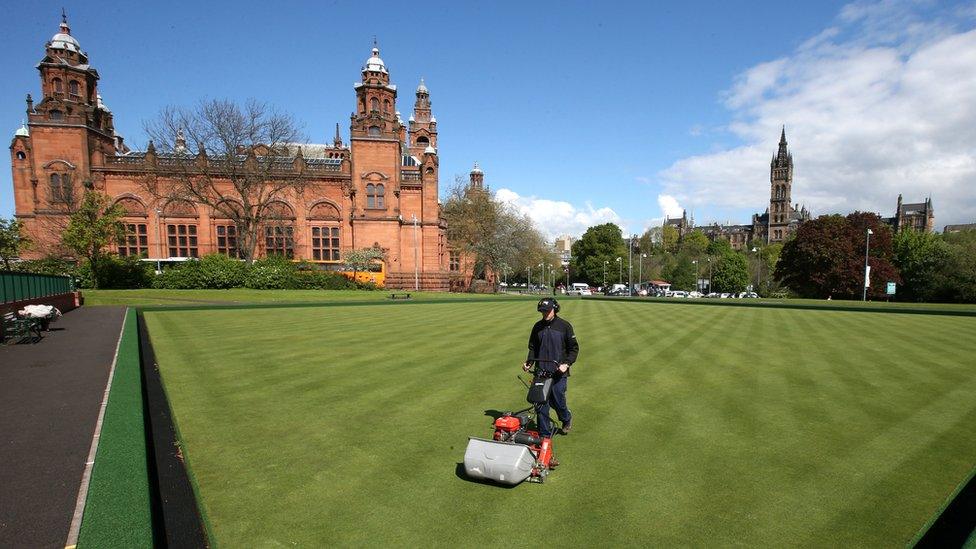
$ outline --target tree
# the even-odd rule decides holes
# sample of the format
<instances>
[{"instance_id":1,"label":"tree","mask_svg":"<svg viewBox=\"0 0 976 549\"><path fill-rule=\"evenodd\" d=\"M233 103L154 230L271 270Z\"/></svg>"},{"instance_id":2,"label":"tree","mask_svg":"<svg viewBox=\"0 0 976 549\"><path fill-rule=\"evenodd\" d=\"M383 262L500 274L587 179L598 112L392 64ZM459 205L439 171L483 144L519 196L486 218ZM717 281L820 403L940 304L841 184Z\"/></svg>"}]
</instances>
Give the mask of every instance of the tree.
<instances>
[{"instance_id":1,"label":"tree","mask_svg":"<svg viewBox=\"0 0 976 549\"><path fill-rule=\"evenodd\" d=\"M614 280L617 276L610 276L619 271L616 258L621 257L621 264L626 270L627 249L620 227L612 223L608 223L588 228L581 238L574 242L572 248L572 266L573 272L578 279L593 285L603 285L605 268L609 280Z\"/></svg>"},{"instance_id":2,"label":"tree","mask_svg":"<svg viewBox=\"0 0 976 549\"><path fill-rule=\"evenodd\" d=\"M674 226L666 225L661 230L661 247L663 252L672 254L677 252L679 237L679 231Z\"/></svg>"},{"instance_id":3,"label":"tree","mask_svg":"<svg viewBox=\"0 0 976 549\"><path fill-rule=\"evenodd\" d=\"M934 234L908 228L895 235L893 241L894 261L902 277L902 287L896 292L899 299L910 301L926 301L934 298L940 280L939 273L946 270L951 256L949 246L945 240Z\"/></svg>"},{"instance_id":4,"label":"tree","mask_svg":"<svg viewBox=\"0 0 976 549\"><path fill-rule=\"evenodd\" d=\"M705 253L710 256L722 257L735 253L729 241L723 238L717 238L709 242L706 248Z\"/></svg>"},{"instance_id":5,"label":"tree","mask_svg":"<svg viewBox=\"0 0 976 549\"><path fill-rule=\"evenodd\" d=\"M745 257L741 254L733 252L720 257L717 263L713 268L712 281L712 291L723 293L736 293L744 291L749 282L748 264Z\"/></svg>"},{"instance_id":6,"label":"tree","mask_svg":"<svg viewBox=\"0 0 976 549\"><path fill-rule=\"evenodd\" d=\"M976 231L970 230L957 233L943 235L944 240L948 246L948 257L945 265L936 276L935 291L933 298L943 301L968 302L976 302Z\"/></svg>"},{"instance_id":7,"label":"tree","mask_svg":"<svg viewBox=\"0 0 976 549\"><path fill-rule=\"evenodd\" d=\"M236 226L240 251L248 263L253 261L261 230L267 222L283 217L277 202L301 195L305 187L304 161L298 143L303 139L293 118L252 99L241 106L229 100L211 100L202 102L194 108L169 107L160 112L156 119L145 124L145 131L151 140L147 152L147 161L153 168L143 183L149 192L159 199L184 200L210 208L218 215L229 220ZM197 154L188 153L186 141L197 145Z\"/></svg>"},{"instance_id":8,"label":"tree","mask_svg":"<svg viewBox=\"0 0 976 549\"><path fill-rule=\"evenodd\" d=\"M685 235L681 238L679 246L679 252L688 254L691 258L697 258L704 254L708 247L710 242L707 236L701 230L697 229Z\"/></svg>"},{"instance_id":9,"label":"tree","mask_svg":"<svg viewBox=\"0 0 976 549\"><path fill-rule=\"evenodd\" d=\"M358 281L358 272L363 272L368 271L369 267L377 260L382 260L384 257L383 250L374 247L372 248L355 249L346 252L344 256L344 261L348 266L352 268L354 274L353 279L354 282Z\"/></svg>"},{"instance_id":10,"label":"tree","mask_svg":"<svg viewBox=\"0 0 976 549\"><path fill-rule=\"evenodd\" d=\"M30 240L24 232L22 223L16 219L10 219L0 218L0 259L2 259L5 270L12 270L9 261L12 258L19 257L20 252L28 248L30 244Z\"/></svg>"},{"instance_id":11,"label":"tree","mask_svg":"<svg viewBox=\"0 0 976 549\"><path fill-rule=\"evenodd\" d=\"M672 289L677 290L691 291L696 289L697 284L696 275L696 266L690 256L686 254L679 254L674 263L666 267L663 274L670 284Z\"/></svg>"},{"instance_id":12,"label":"tree","mask_svg":"<svg viewBox=\"0 0 976 549\"><path fill-rule=\"evenodd\" d=\"M125 213L119 204L112 205L108 196L95 191L86 191L78 210L70 216L67 227L61 237L64 245L81 257L86 258L92 271L93 287L97 289L100 282L104 277L102 268L104 260L111 254L105 250L110 244L120 241L125 238L124 225L121 220Z\"/></svg>"},{"instance_id":13,"label":"tree","mask_svg":"<svg viewBox=\"0 0 976 549\"><path fill-rule=\"evenodd\" d=\"M900 282L898 272L892 264L892 235L890 227L882 223L876 214L856 212L844 217L838 215L824 216L800 225L794 238L785 244L775 271L775 277L803 297L823 298L833 295L855 299L860 298L864 280L864 261L866 230L871 229L874 233L870 238L871 296L878 297L884 296L885 282L889 281Z\"/></svg>"},{"instance_id":14,"label":"tree","mask_svg":"<svg viewBox=\"0 0 976 549\"><path fill-rule=\"evenodd\" d=\"M494 282L504 268L511 273L521 274L536 268L538 264L559 265L559 259L548 244L545 238L528 217L520 212L513 206L498 200L488 192L479 188L472 188L462 176L456 176L454 185L450 191L442 211L448 226L447 234L448 240L464 257L470 258L475 278Z\"/></svg>"}]
</instances>

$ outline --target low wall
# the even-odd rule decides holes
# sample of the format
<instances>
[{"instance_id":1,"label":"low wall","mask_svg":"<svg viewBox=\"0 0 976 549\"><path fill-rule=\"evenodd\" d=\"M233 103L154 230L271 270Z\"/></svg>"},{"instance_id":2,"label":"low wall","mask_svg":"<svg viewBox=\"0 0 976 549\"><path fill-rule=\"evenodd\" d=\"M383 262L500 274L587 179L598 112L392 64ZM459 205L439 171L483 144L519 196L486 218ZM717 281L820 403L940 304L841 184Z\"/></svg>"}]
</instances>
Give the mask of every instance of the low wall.
<instances>
[{"instance_id":1,"label":"low wall","mask_svg":"<svg viewBox=\"0 0 976 549\"><path fill-rule=\"evenodd\" d=\"M26 305L34 304L53 305L63 313L67 312L81 306L83 299L80 291L76 291L63 294L27 299L8 303L0 304L0 314L4 314L22 309Z\"/></svg>"}]
</instances>

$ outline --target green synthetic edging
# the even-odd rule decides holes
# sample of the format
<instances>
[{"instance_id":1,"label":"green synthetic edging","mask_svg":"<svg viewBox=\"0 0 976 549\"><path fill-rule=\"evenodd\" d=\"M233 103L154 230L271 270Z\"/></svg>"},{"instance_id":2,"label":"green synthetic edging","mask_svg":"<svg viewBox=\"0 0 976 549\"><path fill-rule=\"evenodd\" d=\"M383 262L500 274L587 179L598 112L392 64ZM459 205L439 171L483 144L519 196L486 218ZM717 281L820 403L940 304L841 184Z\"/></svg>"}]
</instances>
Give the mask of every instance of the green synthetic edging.
<instances>
[{"instance_id":1,"label":"green synthetic edging","mask_svg":"<svg viewBox=\"0 0 976 549\"><path fill-rule=\"evenodd\" d=\"M129 309L126 316L108 403L105 412L79 536L78 547L153 547L152 498L147 460L142 384L139 357L139 345L135 310Z\"/></svg>"},{"instance_id":2,"label":"green synthetic edging","mask_svg":"<svg viewBox=\"0 0 976 549\"><path fill-rule=\"evenodd\" d=\"M961 308L940 308L940 305L932 304L921 307L909 305L898 305L890 306L886 304L873 305L835 304L794 301L775 301L748 299L710 299L704 298L680 299L633 297L589 296L582 299L597 301L613 301L707 306L744 307L773 308L800 310L810 310L852 312L915 314L959 316L967 316L976 317L976 309Z\"/></svg>"}]
</instances>

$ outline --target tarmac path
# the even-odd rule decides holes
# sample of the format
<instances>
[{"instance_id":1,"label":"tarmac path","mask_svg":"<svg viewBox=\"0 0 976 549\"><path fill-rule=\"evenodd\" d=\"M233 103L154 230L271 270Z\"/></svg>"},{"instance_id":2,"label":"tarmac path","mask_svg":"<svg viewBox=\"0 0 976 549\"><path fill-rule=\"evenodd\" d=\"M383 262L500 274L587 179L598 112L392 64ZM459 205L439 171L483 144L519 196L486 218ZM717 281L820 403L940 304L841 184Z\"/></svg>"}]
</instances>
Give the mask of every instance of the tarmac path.
<instances>
[{"instance_id":1,"label":"tarmac path","mask_svg":"<svg viewBox=\"0 0 976 549\"><path fill-rule=\"evenodd\" d=\"M0 547L64 547L71 523L102 400L115 354L124 315L124 307L81 307L64 315L39 342L0 346Z\"/></svg>"}]
</instances>

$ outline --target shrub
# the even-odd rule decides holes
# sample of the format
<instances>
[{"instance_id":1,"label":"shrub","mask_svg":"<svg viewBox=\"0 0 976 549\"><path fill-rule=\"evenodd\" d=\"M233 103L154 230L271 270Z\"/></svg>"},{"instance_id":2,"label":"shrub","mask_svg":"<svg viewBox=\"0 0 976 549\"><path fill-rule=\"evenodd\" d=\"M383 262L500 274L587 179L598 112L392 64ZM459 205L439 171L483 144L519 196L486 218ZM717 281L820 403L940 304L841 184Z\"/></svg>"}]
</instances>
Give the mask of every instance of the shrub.
<instances>
[{"instance_id":1,"label":"shrub","mask_svg":"<svg viewBox=\"0 0 976 549\"><path fill-rule=\"evenodd\" d=\"M296 264L284 258L273 256L256 260L247 271L244 282L245 287L253 289L294 289L298 284L295 277L299 275Z\"/></svg>"}]
</instances>

